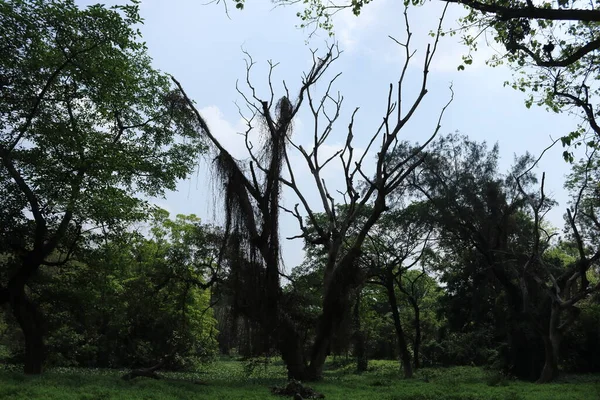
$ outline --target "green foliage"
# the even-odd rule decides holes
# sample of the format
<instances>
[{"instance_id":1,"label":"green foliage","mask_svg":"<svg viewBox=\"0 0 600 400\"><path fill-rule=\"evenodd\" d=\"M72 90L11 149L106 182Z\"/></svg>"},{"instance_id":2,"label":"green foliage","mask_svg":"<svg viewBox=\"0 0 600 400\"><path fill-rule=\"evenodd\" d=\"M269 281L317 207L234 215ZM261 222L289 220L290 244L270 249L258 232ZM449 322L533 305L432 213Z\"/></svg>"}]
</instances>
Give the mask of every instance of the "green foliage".
<instances>
[{"instance_id":1,"label":"green foliage","mask_svg":"<svg viewBox=\"0 0 600 400\"><path fill-rule=\"evenodd\" d=\"M502 12L483 13L475 7L470 9L470 13L460 20L463 30L463 40L472 50L476 50L477 38L485 31L491 33L496 41L504 46L507 52L493 56L487 64L495 66L505 63L509 64L515 72L512 88L529 94L525 104L528 108L535 104L555 113L568 112L581 118L577 129L561 137L562 145L568 148L564 153L565 161L574 162L572 149L582 145L594 148L597 144L598 127L594 117L598 109L597 98L600 88L597 83L599 73L595 60L598 55L598 42L600 35L597 22L589 22L584 16L587 11L588 16L598 12L597 4L579 1L557 1L546 1L536 5L537 9L557 11L556 15L574 10L581 10L578 17L547 19L533 14L529 17L515 18L506 18ZM511 9L527 9L529 3L525 0L517 1L482 1L481 4L499 8L504 7Z\"/></svg>"},{"instance_id":2,"label":"green foliage","mask_svg":"<svg viewBox=\"0 0 600 400\"><path fill-rule=\"evenodd\" d=\"M47 342L50 365L105 367L148 367L167 357L167 368L193 368L196 364L213 358L217 348L217 330L212 308L210 291L204 288L211 274L218 247L218 234L214 227L202 224L196 216L179 215L172 221L164 210L157 210L150 225L151 237L146 237L132 231L99 238L77 254L76 260L56 269L44 271L35 281L36 293L34 299L40 303L45 314L49 332ZM12 353L19 354L18 343L12 342Z\"/></svg>"},{"instance_id":3,"label":"green foliage","mask_svg":"<svg viewBox=\"0 0 600 400\"><path fill-rule=\"evenodd\" d=\"M579 307L580 313L577 320L566 332L561 351L561 360L563 368L568 371L572 372L593 371L600 370L600 331L598 328L600 325L600 302L596 299L591 298L583 302Z\"/></svg>"},{"instance_id":4,"label":"green foliage","mask_svg":"<svg viewBox=\"0 0 600 400\"><path fill-rule=\"evenodd\" d=\"M494 365L498 357L498 344L494 342L494 336L493 327L487 326L472 328L463 333L457 332L451 332L439 339L435 339L424 343L423 350L423 356L429 365L440 365L444 366L459 365L474 365L485 366Z\"/></svg>"},{"instance_id":5,"label":"green foliage","mask_svg":"<svg viewBox=\"0 0 600 400\"><path fill-rule=\"evenodd\" d=\"M31 228L24 210L29 209L38 225L44 220L51 234L59 222L72 220L79 226L84 224L114 226L144 217L146 204L141 195L160 196L193 170L196 158L205 148L191 113L172 88L168 77L154 69L135 25L143 21L138 13L138 2L110 8L98 4L85 8L78 8L73 1L51 2L36 0L0 1L0 35L3 39L0 60L2 100L0 104L0 157L4 166L0 171L0 201L4 210L0 234L13 237L13 246L29 248L32 240L26 232Z\"/></svg>"},{"instance_id":6,"label":"green foliage","mask_svg":"<svg viewBox=\"0 0 600 400\"><path fill-rule=\"evenodd\" d=\"M82 232L101 228L103 232L123 230L133 221L144 220L149 209L146 197L164 195L165 191L175 189L177 181L193 171L197 158L205 149L194 115L178 92L173 90L168 76L154 69L136 25L142 22L139 12L139 1L109 8L99 4L80 9L73 1L16 0L0 2L0 92L0 207L3 211L0 221L0 252L9 254L0 270L1 290L11 292L1 300L9 304L22 329L35 333L27 336L25 370L39 373L43 356L43 331L35 302L26 307L17 306L18 302L30 303L25 288L42 265L65 266L69 257L84 247ZM82 329L72 331L57 329L57 339L49 343L69 353L65 357L70 360L97 352L85 339ZM47 273L57 280L75 278L83 271L75 267L70 270L55 269ZM137 352L149 356L151 344L139 342ZM97 305L86 298L82 303L92 308ZM34 288L30 296L41 298ZM62 310L57 307L54 316L62 315ZM37 343L35 351L31 345L32 340Z\"/></svg>"},{"instance_id":7,"label":"green foliage","mask_svg":"<svg viewBox=\"0 0 600 400\"><path fill-rule=\"evenodd\" d=\"M491 373L490 374L487 380L487 385L492 387L499 386L506 386L508 385L507 376L501 372L499 371L495 371Z\"/></svg>"}]
</instances>

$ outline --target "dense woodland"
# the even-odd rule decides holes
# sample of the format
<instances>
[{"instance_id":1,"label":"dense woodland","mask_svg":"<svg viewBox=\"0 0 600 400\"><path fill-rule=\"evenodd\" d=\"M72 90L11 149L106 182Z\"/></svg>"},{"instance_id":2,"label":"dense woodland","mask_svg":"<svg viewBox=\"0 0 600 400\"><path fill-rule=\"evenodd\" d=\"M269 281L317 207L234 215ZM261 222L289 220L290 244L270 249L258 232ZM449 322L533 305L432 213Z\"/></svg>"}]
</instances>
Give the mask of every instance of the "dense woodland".
<instances>
[{"instance_id":1,"label":"dense woodland","mask_svg":"<svg viewBox=\"0 0 600 400\"><path fill-rule=\"evenodd\" d=\"M523 106L542 105L554 112L576 112L581 122L556 142L572 170L563 185L572 200L564 208L564 226L553 226L545 215L558 205L544 188L549 176L535 168L539 155L523 151L506 171L499 168L500 150L493 142L478 142L442 124L454 96L450 87L445 107L428 111L434 123L419 144L403 140L403 134L428 92L428 78L443 31L441 21L434 21L430 46L414 54L410 39L409 9L428 4L407 4L405 40L398 43L406 62L387 95L387 107L369 132L354 131L354 119L340 119L343 102L335 85L337 59L343 56L335 44L312 54L312 66L292 90L275 91L271 73L262 81L250 74L255 61L249 58L239 91L246 112L247 159L235 159L216 137L178 79L155 69L136 27L142 20L136 0L117 6L78 7L73 1L0 0L0 305L0 361L23 366L25 374L39 374L58 366L129 369L152 375L156 370L191 371L225 354L250 359L282 359L289 378L305 381L322 379L326 358L355 360L357 372L368 370L370 360L398 360L398 377L410 378L420 368L463 365L482 366L522 380L547 383L564 373L600 373L600 165L597 90L600 10L586 2L458 1L472 11L454 26L453 35L465 35L465 66L478 56L472 26L491 33L507 51L490 62L528 68L512 84L531 96ZM206 224L195 215L170 215L147 199L161 196L193 173L201 156L210 159L222 224ZM357 16L370 1L340 2L308 1L300 23L333 33L332 14L350 6ZM292 215L305 249L304 263L287 271L282 262L280 221L283 213ZM292 134L294 117L305 111L314 121L312 147L301 146ZM314 204L295 175L292 153L308 168L319 201ZM346 132L345 146L325 158L323 148L333 130ZM321 174L336 162L344 189L336 192ZM420 92L403 91L409 66L419 68ZM252 6L252 1L233 0L227 12ZM366 149L354 146L355 136L372 136ZM260 141L252 143L253 132L260 131Z\"/></svg>"}]
</instances>

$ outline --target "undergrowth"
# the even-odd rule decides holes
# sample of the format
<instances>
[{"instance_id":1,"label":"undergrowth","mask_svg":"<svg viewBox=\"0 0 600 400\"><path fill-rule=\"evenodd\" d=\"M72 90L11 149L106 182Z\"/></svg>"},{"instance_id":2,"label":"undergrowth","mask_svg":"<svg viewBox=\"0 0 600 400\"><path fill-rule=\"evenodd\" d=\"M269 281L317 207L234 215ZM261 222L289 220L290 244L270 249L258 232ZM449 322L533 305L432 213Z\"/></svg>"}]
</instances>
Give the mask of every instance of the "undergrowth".
<instances>
[{"instance_id":1,"label":"undergrowth","mask_svg":"<svg viewBox=\"0 0 600 400\"><path fill-rule=\"evenodd\" d=\"M7 400L53 399L78 400L139 400L246 399L283 399L270 393L269 387L285 384L286 370L280 359L256 359L248 360L222 359L202 366L197 371L180 373L161 373L162 380L139 378L126 382L120 378L125 371L96 369L59 368L50 370L38 377L24 376L16 367L4 367L0 372L0 399ZM315 389L324 394L326 399L419 400L600 400L600 375L576 375L564 376L555 383L542 385L518 381L497 373L474 367L426 368L417 371L414 378L409 380L402 379L398 363L393 361L370 361L368 371L362 374L355 374L355 363L328 361L322 381L308 384Z\"/></svg>"}]
</instances>

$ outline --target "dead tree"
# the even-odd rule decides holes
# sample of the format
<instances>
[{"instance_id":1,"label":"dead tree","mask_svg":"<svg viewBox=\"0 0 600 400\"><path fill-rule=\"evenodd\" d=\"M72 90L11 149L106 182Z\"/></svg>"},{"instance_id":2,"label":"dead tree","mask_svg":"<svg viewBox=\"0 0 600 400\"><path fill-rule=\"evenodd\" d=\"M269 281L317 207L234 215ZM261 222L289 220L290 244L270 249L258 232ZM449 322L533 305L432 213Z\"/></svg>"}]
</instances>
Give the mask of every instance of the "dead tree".
<instances>
[{"instance_id":1,"label":"dead tree","mask_svg":"<svg viewBox=\"0 0 600 400\"><path fill-rule=\"evenodd\" d=\"M216 171L223 188L227 242L230 266L234 279L238 280L236 308L260 323L266 340L265 347L277 345L287 367L289 377L301 380L320 379L332 337L340 326L342 317L352 308L352 295L367 277L360 265L361 248L370 231L388 207L385 200L426 157L423 150L439 132L441 119L452 98L442 109L428 138L403 159L390 157L400 145L399 135L415 114L427 93L429 71L439 41L443 16L440 20L433 44L428 46L423 57L420 92L409 102L403 95L403 85L416 52L411 49L411 30L405 10L406 42L395 41L404 49L406 58L401 71L397 87L390 85L387 104L382 122L371 137L365 149L357 154L354 145L354 123L358 108L352 113L344 146L331 156L323 159L322 150L340 115L344 97L333 94L333 86L340 73L331 79L324 92L318 95L315 86L340 54L336 46L331 46L321 59L313 51L313 66L304 76L297 96L293 100L284 81L285 95L277 101L271 77L276 64L270 64L269 81L270 94L267 100L261 99L249 77L254 63L248 56L246 81L248 88L247 93L240 91L252 116L247 117L246 145L249 158L247 162L236 161L211 133L208 127L179 83L175 81L191 108L195 110L199 126L214 145ZM292 238L310 240L324 248L327 258L323 279L324 296L315 339L309 354L305 354L301 335L293 318L282 299L280 276L279 210L289 213L297 220L301 232ZM311 112L314 122L313 142L309 149L299 145L291 134L291 121L305 103ZM299 185L289 156L292 151L299 155L312 175L314 185L320 199L319 204L311 204ZM323 169L335 161L341 164L345 189L336 194L330 191L322 175ZM248 136L258 121L262 132L262 146L255 146ZM298 202L293 208L287 208L280 201L284 187L287 195L296 197ZM376 151L374 175L366 172L365 166L372 151ZM357 218L368 206L370 214L356 226ZM347 212L338 214L335 206L341 202ZM318 208L324 209L325 219L317 218ZM304 222L307 217L314 231L310 233ZM353 232L350 238L347 234L352 226Z\"/></svg>"}]
</instances>

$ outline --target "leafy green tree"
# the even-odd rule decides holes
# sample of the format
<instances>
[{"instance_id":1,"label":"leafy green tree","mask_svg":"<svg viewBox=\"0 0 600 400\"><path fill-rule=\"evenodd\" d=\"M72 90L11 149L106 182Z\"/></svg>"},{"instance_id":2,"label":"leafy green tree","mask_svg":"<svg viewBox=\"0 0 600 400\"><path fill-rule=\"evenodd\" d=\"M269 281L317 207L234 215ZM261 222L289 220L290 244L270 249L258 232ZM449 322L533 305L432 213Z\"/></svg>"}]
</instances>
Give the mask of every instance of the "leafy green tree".
<instances>
[{"instance_id":1,"label":"leafy green tree","mask_svg":"<svg viewBox=\"0 0 600 400\"><path fill-rule=\"evenodd\" d=\"M121 284L124 290L120 299L127 307L125 311L129 325L124 325L129 334L124 341L132 349L130 365L135 366L163 360L166 365L172 368L193 365L195 361L212 357L216 350L216 332L210 288L220 279L217 262L222 234L215 228L204 224L194 215L177 215L174 220L169 219L166 211L158 210L152 223L150 239L140 238L129 243L120 243L121 250L131 255L130 278L124 277Z\"/></svg>"},{"instance_id":2,"label":"leafy green tree","mask_svg":"<svg viewBox=\"0 0 600 400\"><path fill-rule=\"evenodd\" d=\"M71 365L108 368L134 368L152 365L163 360L166 368L186 368L213 356L216 350L216 330L209 287L219 277L215 276L220 234L214 227L201 224L197 217L179 215L172 221L164 210L156 210L152 215L150 234L145 235L127 231L116 234L98 235L84 248L80 248L72 260L61 266L41 270L34 280L32 298L46 315L48 360L53 365Z\"/></svg>"},{"instance_id":3,"label":"leafy green tree","mask_svg":"<svg viewBox=\"0 0 600 400\"><path fill-rule=\"evenodd\" d=\"M412 339L413 360L414 368L419 369L423 365L421 347L425 342L435 340L437 331L441 326L437 313L438 302L441 294L441 290L434 278L430 276L425 266L420 270L413 269L407 271L399 277L397 281L398 289L400 293L398 297L403 304L402 308L404 312L401 316L404 320L412 322L407 327L407 336Z\"/></svg>"},{"instance_id":4,"label":"leafy green tree","mask_svg":"<svg viewBox=\"0 0 600 400\"><path fill-rule=\"evenodd\" d=\"M527 157L519 158L512 170L505 177L496 172L496 149L488 153L485 146L454 135L438 140L422 170L415 175L415 188L424 195L433 206L432 218L438 221L442 230L440 243L459 255L472 248L477 254L470 255L476 263L474 271L479 270L489 285L501 291L505 304L505 323L510 355L506 363L516 375L530 378L537 377L540 383L552 381L557 376L561 341L564 331L578 317L577 303L598 290L600 286L590 285L588 275L600 256L596 247L587 245L589 239L582 234L583 217L594 226L593 213L582 199L582 194L591 182L587 178L576 180L581 187L566 215L567 233L578 250L573 263L565 263L563 258L550 257L549 251L555 246L556 231L545 222L544 216L555 203L544 194L544 175L538 189L534 189L535 179L528 167L532 161ZM534 345L541 342L544 348L537 350ZM528 358L522 358L525 352L532 352ZM539 358L541 362L531 362Z\"/></svg>"},{"instance_id":5,"label":"leafy green tree","mask_svg":"<svg viewBox=\"0 0 600 400\"><path fill-rule=\"evenodd\" d=\"M125 222L145 218L145 202L141 196L158 196L192 171L198 154L204 150L199 129L191 118L187 105L171 87L168 77L154 70L135 25L142 22L138 14L138 2L109 8L97 4L81 10L72 1L48 2L37 0L0 1L0 35L3 39L0 61L0 200L2 208L0 235L2 251L10 250L11 259L3 264L0 303L9 305L24 334L25 342L25 373L41 373L45 352L39 311L25 288L42 265L63 265L77 246L81 231L100 226L112 230Z\"/></svg>"},{"instance_id":6,"label":"leafy green tree","mask_svg":"<svg viewBox=\"0 0 600 400\"><path fill-rule=\"evenodd\" d=\"M504 356L504 366L513 374L521 378L534 379L540 375L543 357L535 344L540 341L524 313L523 299L519 278L524 262L521 256L529 252L532 239L533 224L526 214L527 203L520 193L514 179L528 162L527 158L517 161L516 173L504 177L497 172L498 148L487 149L486 145L473 142L459 135L449 135L439 140L433 147L425 166L415 179L414 186L432 205L430 216L439 229L440 246L456 260L456 277L448 270L442 272L442 278L449 282L449 294L479 318L475 320L484 323L491 320L505 335L504 339L509 345ZM533 184L534 176L523 175L522 185ZM532 304L539 304L539 298L532 294ZM503 301L496 306L498 300Z\"/></svg>"},{"instance_id":7,"label":"leafy green tree","mask_svg":"<svg viewBox=\"0 0 600 400\"><path fill-rule=\"evenodd\" d=\"M422 257L429 252L429 241L432 229L426 218L427 209L424 203L414 203L402 208L395 209L384 214L373 230L362 250L365 261L373 278L369 281L384 286L394 323L400 354L401 363L404 370L404 377L409 378L413 376L413 368L419 368L419 350L421 342L419 296L414 283L422 277L404 278L403 275L422 262ZM411 301L410 306L414 311L415 336L412 343L413 351L411 356L410 347L401 316L402 308L399 303L398 290L402 291L405 299ZM413 282L411 286L407 281Z\"/></svg>"},{"instance_id":8,"label":"leafy green tree","mask_svg":"<svg viewBox=\"0 0 600 400\"><path fill-rule=\"evenodd\" d=\"M358 298L360 302L359 306L361 326L361 333L364 338L365 353L364 357L366 360L373 359L399 359L396 333L393 318L392 319L386 290L380 285L376 285L367 283L362 289ZM355 355L358 361L359 355L355 348Z\"/></svg>"}]
</instances>

